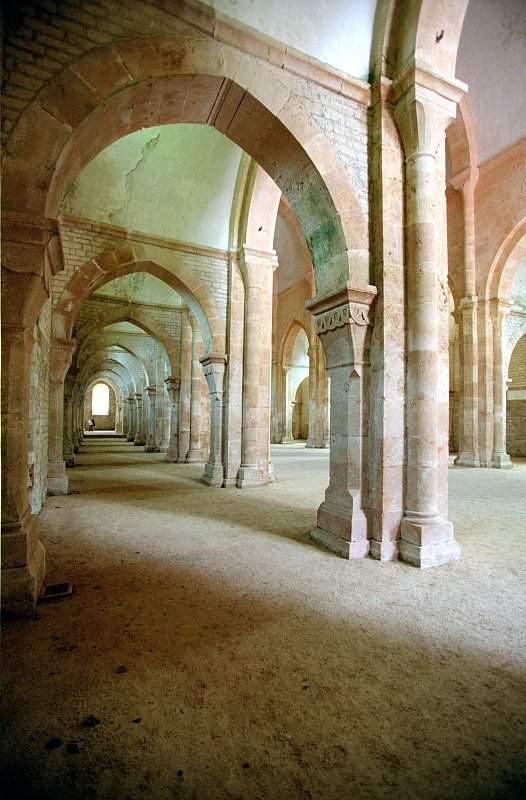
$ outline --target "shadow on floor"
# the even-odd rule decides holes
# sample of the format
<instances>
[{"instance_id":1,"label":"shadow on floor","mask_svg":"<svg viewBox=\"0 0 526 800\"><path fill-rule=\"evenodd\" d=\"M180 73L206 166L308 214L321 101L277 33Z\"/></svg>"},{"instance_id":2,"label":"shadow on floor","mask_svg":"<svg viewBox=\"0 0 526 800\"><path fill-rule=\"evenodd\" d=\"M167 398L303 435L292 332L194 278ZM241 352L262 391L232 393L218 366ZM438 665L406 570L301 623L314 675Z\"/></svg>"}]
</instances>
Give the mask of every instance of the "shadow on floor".
<instances>
[{"instance_id":1,"label":"shadow on floor","mask_svg":"<svg viewBox=\"0 0 526 800\"><path fill-rule=\"evenodd\" d=\"M310 798L362 800L396 798L455 800L509 800L524 796L526 731L524 724L525 676L509 665L482 653L462 651L445 641L432 647L405 625L381 624L365 611L343 619L280 589L262 574L229 584L201 564L163 563L143 553L117 547L109 554L84 534L68 553L82 553L84 562L66 561L77 592L71 600L41 607L39 620L13 623L4 632L5 666L2 749L4 798L127 800L139 798L269 798ZM82 725L92 716L93 728Z\"/></svg>"}]
</instances>

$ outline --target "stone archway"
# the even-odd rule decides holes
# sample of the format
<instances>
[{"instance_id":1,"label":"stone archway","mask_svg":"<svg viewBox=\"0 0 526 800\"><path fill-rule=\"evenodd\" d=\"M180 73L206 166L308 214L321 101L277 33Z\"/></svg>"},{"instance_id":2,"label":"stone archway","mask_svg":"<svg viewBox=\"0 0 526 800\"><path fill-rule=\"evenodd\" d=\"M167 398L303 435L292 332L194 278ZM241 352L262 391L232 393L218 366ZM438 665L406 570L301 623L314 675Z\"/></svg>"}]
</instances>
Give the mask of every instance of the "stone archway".
<instances>
[{"instance_id":1,"label":"stone archway","mask_svg":"<svg viewBox=\"0 0 526 800\"><path fill-rule=\"evenodd\" d=\"M279 352L279 367L282 373L281 390L278 400L278 411L281 418L282 431L281 442L286 443L294 442L294 435L294 409L297 401L296 394L299 386L309 375L309 337L302 324L295 319L290 324L283 338Z\"/></svg>"}]
</instances>

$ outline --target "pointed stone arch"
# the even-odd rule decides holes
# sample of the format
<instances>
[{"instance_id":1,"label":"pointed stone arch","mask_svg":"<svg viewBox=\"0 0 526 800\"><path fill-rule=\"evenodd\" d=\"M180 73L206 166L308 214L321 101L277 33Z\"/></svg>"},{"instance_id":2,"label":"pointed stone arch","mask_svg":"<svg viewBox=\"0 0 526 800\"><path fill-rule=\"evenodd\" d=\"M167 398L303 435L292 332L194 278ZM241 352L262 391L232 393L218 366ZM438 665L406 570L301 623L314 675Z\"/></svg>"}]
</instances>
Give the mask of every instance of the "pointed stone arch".
<instances>
[{"instance_id":1,"label":"pointed stone arch","mask_svg":"<svg viewBox=\"0 0 526 800\"><path fill-rule=\"evenodd\" d=\"M347 177L325 136L296 93L300 88L288 84L276 67L208 38L189 39L182 28L180 37L130 40L99 48L74 62L61 78L47 84L23 112L10 137L4 177L4 201L11 211L27 211L53 219L57 217L64 194L72 179L99 152L121 137L150 125L184 122L212 125L251 155L281 188L301 224L312 254L319 295L341 288L350 279L367 284L368 238L364 217ZM73 83L78 84L79 77L87 89L87 103L72 114L70 97ZM41 131L38 158L27 153L27 131L36 127ZM122 63L127 63L128 77L122 82Z\"/></svg>"},{"instance_id":2,"label":"pointed stone arch","mask_svg":"<svg viewBox=\"0 0 526 800\"><path fill-rule=\"evenodd\" d=\"M490 299L497 298L504 301L509 301L513 282L517 268L526 255L526 217L519 221L501 242L490 268L485 291L485 298Z\"/></svg>"},{"instance_id":3,"label":"pointed stone arch","mask_svg":"<svg viewBox=\"0 0 526 800\"><path fill-rule=\"evenodd\" d=\"M104 252L84 264L82 268L75 272L63 290L53 312L53 331L60 331L58 338L70 338L72 334L81 303L95 291L114 279L139 272L146 272L158 278L179 293L192 311L200 326L205 346L209 350L224 347L225 334L223 322L218 315L211 295L180 257L165 248L136 243L132 244L126 243L110 251Z\"/></svg>"},{"instance_id":4,"label":"pointed stone arch","mask_svg":"<svg viewBox=\"0 0 526 800\"><path fill-rule=\"evenodd\" d=\"M78 330L78 338L82 343L78 350L77 359L81 355L90 338L108 326L122 322L131 322L160 343L165 349L172 377L179 377L180 369L178 348L164 327L147 313L141 309L139 305L131 304L125 308L120 307L110 312L105 316L95 321L86 324Z\"/></svg>"}]
</instances>

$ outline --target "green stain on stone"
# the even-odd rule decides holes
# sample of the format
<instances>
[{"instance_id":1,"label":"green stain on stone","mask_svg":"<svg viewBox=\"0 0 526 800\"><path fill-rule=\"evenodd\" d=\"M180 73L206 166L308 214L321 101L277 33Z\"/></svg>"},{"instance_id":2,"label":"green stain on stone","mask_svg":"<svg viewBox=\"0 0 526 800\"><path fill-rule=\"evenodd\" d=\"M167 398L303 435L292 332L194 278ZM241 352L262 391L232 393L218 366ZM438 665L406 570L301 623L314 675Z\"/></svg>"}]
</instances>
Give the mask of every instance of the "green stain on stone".
<instances>
[{"instance_id":1,"label":"green stain on stone","mask_svg":"<svg viewBox=\"0 0 526 800\"><path fill-rule=\"evenodd\" d=\"M325 293L344 285L347 278L347 269L343 259L343 236L337 218L330 217L307 236L307 242L312 258L316 276L317 291Z\"/></svg>"}]
</instances>

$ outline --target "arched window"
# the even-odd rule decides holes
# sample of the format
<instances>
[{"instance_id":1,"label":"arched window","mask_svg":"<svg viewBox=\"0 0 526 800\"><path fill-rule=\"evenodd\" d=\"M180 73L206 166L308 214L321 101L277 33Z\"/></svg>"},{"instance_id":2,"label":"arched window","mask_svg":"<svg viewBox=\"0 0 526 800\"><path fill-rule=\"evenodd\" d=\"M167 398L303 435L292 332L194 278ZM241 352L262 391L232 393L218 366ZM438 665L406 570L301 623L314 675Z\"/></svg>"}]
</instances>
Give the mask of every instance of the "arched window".
<instances>
[{"instance_id":1,"label":"arched window","mask_svg":"<svg viewBox=\"0 0 526 800\"><path fill-rule=\"evenodd\" d=\"M103 383L98 383L93 387L92 394L92 415L104 416L109 414L109 389L107 385Z\"/></svg>"}]
</instances>

